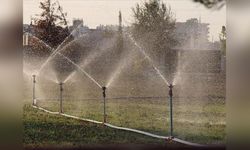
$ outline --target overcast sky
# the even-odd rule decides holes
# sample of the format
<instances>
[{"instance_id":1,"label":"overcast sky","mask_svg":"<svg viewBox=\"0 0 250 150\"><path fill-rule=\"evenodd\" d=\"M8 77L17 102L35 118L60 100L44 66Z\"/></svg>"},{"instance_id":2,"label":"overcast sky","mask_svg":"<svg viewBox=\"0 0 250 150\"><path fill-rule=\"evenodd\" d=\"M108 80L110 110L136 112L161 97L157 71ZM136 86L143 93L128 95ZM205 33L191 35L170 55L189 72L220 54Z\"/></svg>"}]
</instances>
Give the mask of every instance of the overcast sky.
<instances>
[{"instance_id":1,"label":"overcast sky","mask_svg":"<svg viewBox=\"0 0 250 150\"><path fill-rule=\"evenodd\" d=\"M84 20L84 24L91 28L95 28L97 26L101 24L118 24L118 13L120 9L122 11L123 19L123 23L126 25L130 24L133 20L132 13L131 9L138 3L144 2L142 0L59 0L60 3L64 10L68 15L67 19L70 20L69 24L72 24L72 18L81 18ZM184 22L190 18L201 18L202 22L209 23L210 25L210 40L214 37L214 40L219 40L218 35L221 30L221 26L226 25L226 7L220 10L210 10L199 4L195 3L191 0L163 0L166 4L171 6L172 10L175 14L175 16L178 22ZM39 0L23 0L23 7L24 14L23 18L25 23L30 23L30 19L33 15L33 17L40 12L39 5Z\"/></svg>"}]
</instances>

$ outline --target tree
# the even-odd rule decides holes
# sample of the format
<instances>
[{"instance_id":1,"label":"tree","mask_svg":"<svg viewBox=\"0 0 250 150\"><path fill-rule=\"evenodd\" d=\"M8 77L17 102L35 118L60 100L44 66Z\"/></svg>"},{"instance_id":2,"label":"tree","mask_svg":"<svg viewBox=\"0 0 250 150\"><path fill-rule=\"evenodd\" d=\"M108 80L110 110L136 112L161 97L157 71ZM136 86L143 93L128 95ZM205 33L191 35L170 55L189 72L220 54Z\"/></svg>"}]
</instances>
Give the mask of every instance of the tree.
<instances>
[{"instance_id":1,"label":"tree","mask_svg":"<svg viewBox=\"0 0 250 150\"><path fill-rule=\"evenodd\" d=\"M160 0L150 0L145 2L141 5L137 4L135 8L133 8L134 22L132 25L133 29L133 35L135 40L139 41L151 56L153 58L154 62L160 65L164 64L169 69L165 71L171 74L171 64L173 64L170 58L171 56L171 49L177 45L177 41L174 36L175 24L175 18L173 17L173 13L170 6L168 7Z\"/></svg>"},{"instance_id":2,"label":"tree","mask_svg":"<svg viewBox=\"0 0 250 150\"><path fill-rule=\"evenodd\" d=\"M58 81L63 82L67 77L71 73L76 69L72 62L76 63L79 63L80 61L82 47L81 46L77 41L73 42L71 41L75 38L72 36L70 36L70 32L67 25L67 21L66 18L67 14L63 12L63 10L58 1L57 2L53 2L53 0L43 0L43 2L40 2L40 8L42 9L42 13L36 16L38 17L33 19L35 24L33 26L35 30L35 35L40 39L53 48L58 48L59 44L60 46L60 54L67 57L68 59L66 59L60 55L55 55L52 62L52 66L55 71ZM39 51L42 56L47 56L45 55L51 54L51 51L48 52L46 49L42 49L44 50ZM71 45L67 43L72 42ZM68 61L68 60L69 59L73 62Z\"/></svg>"},{"instance_id":3,"label":"tree","mask_svg":"<svg viewBox=\"0 0 250 150\"><path fill-rule=\"evenodd\" d=\"M217 7L215 8L220 8L224 6L226 2L226 0L193 0L194 2L198 2L202 4L208 8L212 8Z\"/></svg>"},{"instance_id":4,"label":"tree","mask_svg":"<svg viewBox=\"0 0 250 150\"><path fill-rule=\"evenodd\" d=\"M69 34L69 30L68 30L66 18L64 18L68 15L65 13L63 13L63 10L58 1L57 2L53 2L50 0L45 0L42 2L40 2L40 8L42 9L42 13L36 16L38 17L34 18L34 22L35 32L36 36L45 42L49 45L54 48L58 46Z\"/></svg>"}]
</instances>

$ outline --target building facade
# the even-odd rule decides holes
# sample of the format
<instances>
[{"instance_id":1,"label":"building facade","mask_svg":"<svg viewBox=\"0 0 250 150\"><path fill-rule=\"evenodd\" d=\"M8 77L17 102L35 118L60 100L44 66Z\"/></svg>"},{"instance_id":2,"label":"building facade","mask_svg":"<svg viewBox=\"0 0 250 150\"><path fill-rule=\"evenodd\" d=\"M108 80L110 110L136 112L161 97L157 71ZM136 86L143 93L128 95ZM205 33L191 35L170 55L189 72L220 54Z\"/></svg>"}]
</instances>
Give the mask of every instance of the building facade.
<instances>
[{"instance_id":1,"label":"building facade","mask_svg":"<svg viewBox=\"0 0 250 150\"><path fill-rule=\"evenodd\" d=\"M178 48L193 49L202 49L206 50L209 49L210 42L209 41L209 24L207 23L201 23L201 21L195 18L191 18L193 19L190 19L185 22L177 22L176 24L176 28L175 33L176 37L179 42Z\"/></svg>"}]
</instances>

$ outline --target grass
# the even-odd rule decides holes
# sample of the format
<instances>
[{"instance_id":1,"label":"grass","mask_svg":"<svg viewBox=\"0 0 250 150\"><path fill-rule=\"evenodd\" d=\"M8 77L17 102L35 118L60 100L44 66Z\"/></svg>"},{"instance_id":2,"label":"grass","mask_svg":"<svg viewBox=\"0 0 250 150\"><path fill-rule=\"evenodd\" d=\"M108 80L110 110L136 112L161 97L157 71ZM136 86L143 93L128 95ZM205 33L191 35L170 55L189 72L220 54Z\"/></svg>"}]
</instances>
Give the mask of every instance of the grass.
<instances>
[{"instance_id":1,"label":"grass","mask_svg":"<svg viewBox=\"0 0 250 150\"><path fill-rule=\"evenodd\" d=\"M218 96L211 97L204 99L201 97L190 97L173 98L174 106L174 133L175 137L192 142L204 144L224 144L226 140L226 118L225 101ZM51 144L56 143L60 143L60 140L65 143L71 143L79 144L84 143L88 144L117 143L158 143L158 140L153 139L149 140L143 136L135 134L136 140L130 137L131 133L109 129L91 124L85 123L83 128L87 128L90 133L86 138L81 138L69 136L65 137L64 132L61 133L60 138L56 129L59 128L65 124L74 132L82 129L77 125L83 124L73 120L71 121L79 123L74 127L71 126L72 122L67 123L68 119L50 115L33 109L25 105L24 110L25 115L24 119L25 125L25 137L29 137L26 141L27 144L32 144L47 143ZM113 125L132 128L165 136L169 135L169 106L167 98L161 99L107 99L107 121ZM90 86L85 86L79 90L75 84L65 86L63 106L64 112L67 114L92 120L103 121L103 103L100 91ZM57 85L45 83L47 84L38 86L36 94L38 98L58 98L59 90ZM38 105L52 111L59 111L59 104L58 100L52 99L50 100L38 100ZM52 122L56 127L51 125L47 131L42 132L41 134L50 133L53 135L40 136L37 138L45 138L37 140L33 138L36 133L45 130L43 126ZM130 92L118 91L113 91L108 93L108 98L122 95L122 93L128 93ZM32 92L31 89L26 89L27 96L30 96ZM150 92L145 92L138 96L146 96ZM80 98L92 98L90 97L98 98L89 100ZM86 134L80 133L79 137ZM82 142L76 142L79 138ZM63 127L60 131L64 131ZM49 130L52 127L53 131ZM115 132L115 135L110 134ZM103 137L100 137L101 132ZM31 85L25 87L32 87ZM33 103L29 101L28 104Z\"/></svg>"},{"instance_id":2,"label":"grass","mask_svg":"<svg viewBox=\"0 0 250 150\"><path fill-rule=\"evenodd\" d=\"M226 139L225 110L225 104L221 103L208 103L186 102L176 100L174 106L174 135L178 138L192 142L206 144L224 144ZM145 100L139 99L137 100L107 100L107 117L108 123L119 126L132 128L157 134L165 136L169 135L169 114L168 105L166 100ZM103 120L103 104L101 100L83 100L79 101L69 100L64 100L63 104L64 112L67 114L94 120L101 121ZM38 101L38 105L50 110L54 111L58 111L59 105L58 101L48 100L42 100Z\"/></svg>"},{"instance_id":3,"label":"grass","mask_svg":"<svg viewBox=\"0 0 250 150\"><path fill-rule=\"evenodd\" d=\"M26 147L38 147L58 145L63 146L61 147L68 146L81 146L88 145L111 144L149 144L164 145L165 141L157 139L134 133L109 128L104 126L86 122L76 120L63 117L62 116L49 114L42 111L34 108L29 105L24 105L24 115L23 119L24 129L24 137L23 142Z\"/></svg>"}]
</instances>

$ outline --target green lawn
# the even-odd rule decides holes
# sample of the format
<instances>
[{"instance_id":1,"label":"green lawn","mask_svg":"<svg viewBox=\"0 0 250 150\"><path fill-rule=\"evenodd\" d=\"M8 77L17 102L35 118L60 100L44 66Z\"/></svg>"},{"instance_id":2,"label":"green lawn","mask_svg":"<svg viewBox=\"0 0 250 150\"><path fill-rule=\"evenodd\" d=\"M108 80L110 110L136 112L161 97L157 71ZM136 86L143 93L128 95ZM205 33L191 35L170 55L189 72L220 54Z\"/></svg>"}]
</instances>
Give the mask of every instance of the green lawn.
<instances>
[{"instance_id":1,"label":"green lawn","mask_svg":"<svg viewBox=\"0 0 250 150\"><path fill-rule=\"evenodd\" d=\"M49 114L42 111L34 108L26 104L24 107L24 115L23 119L24 129L24 137L23 142L26 147L38 147L58 145L62 146L77 146L107 144L150 144L165 145L165 141L130 132L113 129L104 126L86 122L76 120L67 118L62 116Z\"/></svg>"},{"instance_id":2,"label":"green lawn","mask_svg":"<svg viewBox=\"0 0 250 150\"><path fill-rule=\"evenodd\" d=\"M224 144L226 139L226 127L225 120L226 116L225 109L225 104L221 103L206 102L202 103L193 101L192 102L180 101L176 100L174 104L174 136L178 138L192 142L204 144ZM145 100L140 99L136 100L107 100L107 122L117 126L132 128L164 136L169 136L169 109L166 100ZM63 105L64 113L80 117L99 121L103 121L103 104L101 100L64 100ZM52 111L59 111L59 105L58 100L40 100L37 105ZM108 141L112 142L114 141L108 138ZM91 139L88 143L94 143ZM124 136L119 139L123 141Z\"/></svg>"},{"instance_id":3,"label":"green lawn","mask_svg":"<svg viewBox=\"0 0 250 150\"><path fill-rule=\"evenodd\" d=\"M164 136L169 136L169 99L165 97L161 99L146 99L145 97L163 96L167 96L168 89L164 88L165 84L160 80L156 80L154 77L150 78L143 78L139 80L140 76L130 80L120 79L118 83L113 87L108 89L107 96L107 103L106 107L107 111L107 122L114 125L118 126L131 128L149 132ZM224 95L222 86L216 85L220 83L210 81L206 87L200 86L189 87L183 86L176 86L174 93L176 93L175 97L173 98L174 136L181 139L192 142L204 144L224 144L226 140L226 108ZM100 121L103 121L103 109L102 90L91 82L88 78L84 78L80 75L75 77L73 81L64 84L63 99L63 107L64 113L78 117ZM52 111L59 111L59 102L57 99L59 96L59 85L49 80L38 77L36 87L36 98L46 98L43 100L39 100L37 105ZM25 87L25 98L28 103L31 104L32 86L32 81L30 80ZM110 99L108 98L134 97L144 97L140 99ZM37 123L36 119L33 119L35 123L40 124L41 121ZM107 139L107 141L113 142L114 140ZM88 143L94 143L91 139ZM215 75L213 79L218 78ZM46 120L49 118L42 117ZM37 119L41 118L37 115ZM48 123L43 121L43 124ZM125 138L120 138L121 140Z\"/></svg>"}]
</instances>

